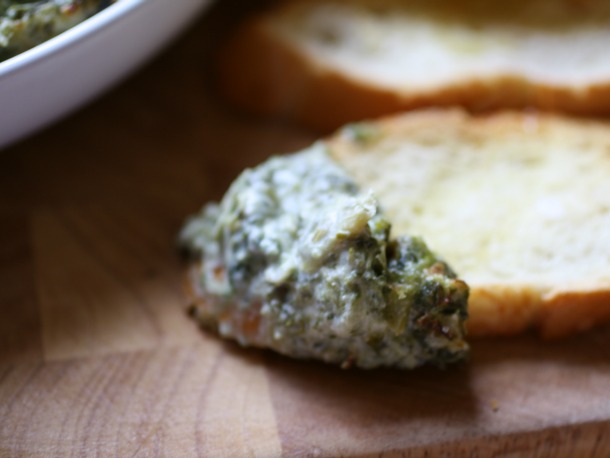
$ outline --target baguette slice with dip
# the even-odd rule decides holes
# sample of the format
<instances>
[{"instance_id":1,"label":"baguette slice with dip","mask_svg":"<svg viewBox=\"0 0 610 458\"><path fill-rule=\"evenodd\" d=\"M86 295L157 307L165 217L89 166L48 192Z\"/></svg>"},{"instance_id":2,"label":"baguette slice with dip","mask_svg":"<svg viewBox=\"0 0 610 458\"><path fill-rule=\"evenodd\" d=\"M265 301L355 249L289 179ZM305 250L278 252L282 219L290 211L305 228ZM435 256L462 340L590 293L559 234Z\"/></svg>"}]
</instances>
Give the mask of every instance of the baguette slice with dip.
<instances>
[{"instance_id":1,"label":"baguette slice with dip","mask_svg":"<svg viewBox=\"0 0 610 458\"><path fill-rule=\"evenodd\" d=\"M372 368L382 366L411 368L424 364L444 365L465 359L468 348L463 336L468 288L441 259L432 253L421 239L407 236L395 237L376 197L358 186L328 154L328 143L320 142L296 154L273 158L253 169L245 171L232 185L219 205L209 204L185 226L180 239L195 257L192 286L194 303L193 314L203 324L215 328L222 336L235 339L242 344L269 348L293 357L318 359L346 367Z\"/></svg>"},{"instance_id":2,"label":"baguette slice with dip","mask_svg":"<svg viewBox=\"0 0 610 458\"><path fill-rule=\"evenodd\" d=\"M409 368L428 363L443 365L466 357L465 325L471 337L509 335L535 328L544 338L563 337L610 321L610 126L606 123L510 112L486 116L473 116L457 110L415 112L346 126L332 136L296 154L273 158L238 177L219 205L209 205L186 224L180 239L193 255L192 283L193 313L200 322L245 345L268 347L285 354L362 367L393 366Z\"/></svg>"}]
</instances>

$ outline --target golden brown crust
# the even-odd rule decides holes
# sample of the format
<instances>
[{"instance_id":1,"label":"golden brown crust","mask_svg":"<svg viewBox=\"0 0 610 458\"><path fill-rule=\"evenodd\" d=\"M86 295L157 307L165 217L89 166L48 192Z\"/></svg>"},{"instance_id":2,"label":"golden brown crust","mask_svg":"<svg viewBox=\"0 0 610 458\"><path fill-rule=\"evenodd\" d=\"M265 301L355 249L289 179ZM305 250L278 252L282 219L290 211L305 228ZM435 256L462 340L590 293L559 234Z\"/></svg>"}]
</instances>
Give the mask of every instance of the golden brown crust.
<instances>
[{"instance_id":1,"label":"golden brown crust","mask_svg":"<svg viewBox=\"0 0 610 458\"><path fill-rule=\"evenodd\" d=\"M459 108L431 108L381 117L373 121L378 136L399 135L424 145L445 142L449 138L475 143L487 141L491 138L500 138L504 136L514 137L518 135L528 136L535 135L541 138L548 134L556 135L560 133L565 138L571 138L583 147L587 145L610 145L610 124L609 120L570 117L556 113L544 113L532 111L524 112L508 110L500 112L471 114ZM350 137L334 134L326 138L333 156L340 161L349 161L357 148Z\"/></svg>"},{"instance_id":2,"label":"golden brown crust","mask_svg":"<svg viewBox=\"0 0 610 458\"><path fill-rule=\"evenodd\" d=\"M472 289L469 301L469 319L467 323L468 335L474 337L512 335L536 328L543 339L553 339L565 337L576 333L585 331L610 322L610 290L590 291L569 291L548 295L530 288L514 286L514 287L480 288Z\"/></svg>"},{"instance_id":3,"label":"golden brown crust","mask_svg":"<svg viewBox=\"0 0 610 458\"><path fill-rule=\"evenodd\" d=\"M240 28L220 55L219 67L219 81L221 92L233 103L257 114L286 116L308 126L325 131L332 130L346 123L424 107L460 106L472 112L483 112L501 108L529 108L582 115L610 115L610 81L584 87L554 86L537 83L518 76L509 75L479 79L470 79L428 91L398 92L359 80L329 68L274 36L265 25L263 18L254 18Z\"/></svg>"},{"instance_id":4,"label":"golden brown crust","mask_svg":"<svg viewBox=\"0 0 610 458\"><path fill-rule=\"evenodd\" d=\"M537 292L527 288L523 289L515 289L503 286L499 286L491 289L485 288L471 288L468 305L469 315L467 323L468 337L477 337L511 335L517 334L534 327L538 325L540 321L541 297Z\"/></svg>"},{"instance_id":5,"label":"golden brown crust","mask_svg":"<svg viewBox=\"0 0 610 458\"><path fill-rule=\"evenodd\" d=\"M590 329L598 325L610 322L610 286L606 289L585 291L568 291L554 294L544 298L541 310L539 324L541 335L546 338L557 338Z\"/></svg>"}]
</instances>

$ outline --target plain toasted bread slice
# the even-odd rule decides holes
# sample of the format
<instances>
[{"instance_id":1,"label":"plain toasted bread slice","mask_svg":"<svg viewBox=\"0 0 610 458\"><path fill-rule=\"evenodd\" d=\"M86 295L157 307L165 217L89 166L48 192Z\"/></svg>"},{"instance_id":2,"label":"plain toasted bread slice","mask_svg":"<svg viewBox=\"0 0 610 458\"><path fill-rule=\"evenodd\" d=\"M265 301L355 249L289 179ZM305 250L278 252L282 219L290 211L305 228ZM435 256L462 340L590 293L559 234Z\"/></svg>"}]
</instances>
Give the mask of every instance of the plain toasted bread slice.
<instances>
[{"instance_id":1,"label":"plain toasted bread slice","mask_svg":"<svg viewBox=\"0 0 610 458\"><path fill-rule=\"evenodd\" d=\"M393 225L394 236L405 233L423 237L432 250L441 255L470 286L468 331L471 336L514 334L535 326L546 337L558 337L580 331L610 320L610 125L549 116L507 113L475 118L455 109L451 111L424 111L346 127L327 141L329 151L364 189L372 189Z\"/></svg>"},{"instance_id":2,"label":"plain toasted bread slice","mask_svg":"<svg viewBox=\"0 0 610 458\"><path fill-rule=\"evenodd\" d=\"M245 22L221 54L219 84L228 99L257 113L286 115L310 126L323 129L337 128L344 123L410 109L433 106L459 105L475 111L504 107L532 107L583 114L610 114L610 3L602 0L520 0L508 3L477 0L354 0L292 0L279 3L276 7Z\"/></svg>"}]
</instances>

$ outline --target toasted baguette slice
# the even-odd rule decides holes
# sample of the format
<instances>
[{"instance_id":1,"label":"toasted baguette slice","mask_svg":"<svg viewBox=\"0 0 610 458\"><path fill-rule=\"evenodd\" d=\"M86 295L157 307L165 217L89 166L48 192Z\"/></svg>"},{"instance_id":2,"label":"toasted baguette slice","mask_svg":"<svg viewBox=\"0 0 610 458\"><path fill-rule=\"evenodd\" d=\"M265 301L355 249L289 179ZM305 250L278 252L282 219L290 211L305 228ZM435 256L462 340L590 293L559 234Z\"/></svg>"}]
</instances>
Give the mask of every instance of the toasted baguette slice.
<instances>
[{"instance_id":1,"label":"toasted baguette slice","mask_svg":"<svg viewBox=\"0 0 610 458\"><path fill-rule=\"evenodd\" d=\"M610 2L602 0L518 0L514 2L487 2L479 0L306 0L286 1L243 24L221 54L219 68L221 89L228 99L257 113L286 115L310 126L326 130L357 120L420 107L459 105L475 111L504 107L531 107L583 114L609 114L610 107Z\"/></svg>"},{"instance_id":2,"label":"toasted baguette slice","mask_svg":"<svg viewBox=\"0 0 610 458\"><path fill-rule=\"evenodd\" d=\"M470 287L468 331L471 336L514 334L536 326L544 337L561 337L610 320L610 125L549 116L508 113L482 117L473 117L457 111L426 111L346 127L327 142L330 152L364 189L372 189L392 224L394 236L405 233L423 237L432 250L441 255Z\"/></svg>"}]
</instances>

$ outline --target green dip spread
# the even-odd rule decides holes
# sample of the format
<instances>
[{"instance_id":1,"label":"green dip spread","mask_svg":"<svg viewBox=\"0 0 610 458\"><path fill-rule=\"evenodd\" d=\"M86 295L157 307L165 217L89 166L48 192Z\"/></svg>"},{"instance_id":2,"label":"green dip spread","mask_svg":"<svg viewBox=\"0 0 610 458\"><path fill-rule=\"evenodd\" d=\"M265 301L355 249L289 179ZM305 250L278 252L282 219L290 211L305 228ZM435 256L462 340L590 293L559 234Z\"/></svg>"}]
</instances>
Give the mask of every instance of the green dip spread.
<instances>
[{"instance_id":1,"label":"green dip spread","mask_svg":"<svg viewBox=\"0 0 610 458\"><path fill-rule=\"evenodd\" d=\"M28 0L0 0L0 61L4 60L33 47L63 32L84 20L109 5L113 1L105 0L42 0L36 1Z\"/></svg>"},{"instance_id":2,"label":"green dip spread","mask_svg":"<svg viewBox=\"0 0 610 458\"><path fill-rule=\"evenodd\" d=\"M196 287L203 298L194 308L194 315L204 324L214 326L222 336L236 339L243 345L267 347L286 355L299 358L314 358L348 367L374 368L380 366L412 368L429 362L441 366L464 359L469 349L463 337L468 288L419 238L409 237L390 238L390 226L374 196L363 191L327 153L322 142L291 156L276 157L253 169L245 171L232 185L220 204L210 204L187 222L181 234L181 242L200 262L195 279Z\"/></svg>"}]
</instances>

